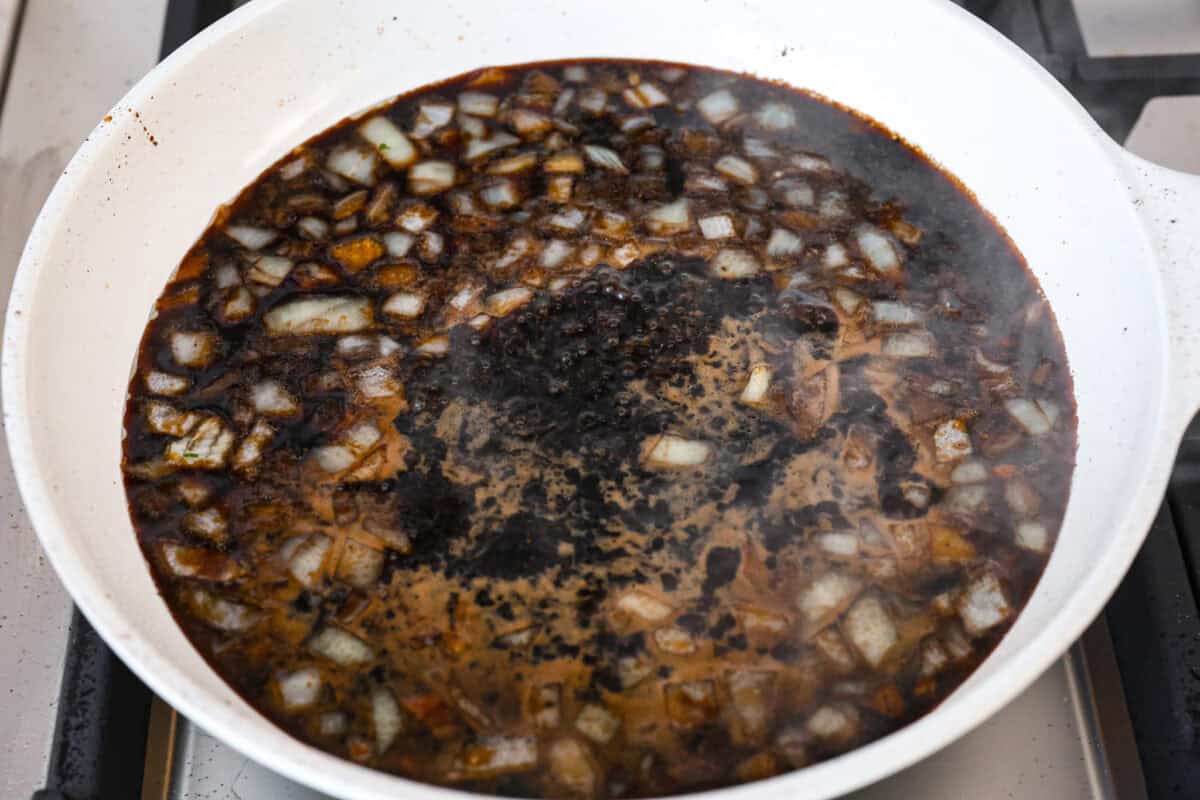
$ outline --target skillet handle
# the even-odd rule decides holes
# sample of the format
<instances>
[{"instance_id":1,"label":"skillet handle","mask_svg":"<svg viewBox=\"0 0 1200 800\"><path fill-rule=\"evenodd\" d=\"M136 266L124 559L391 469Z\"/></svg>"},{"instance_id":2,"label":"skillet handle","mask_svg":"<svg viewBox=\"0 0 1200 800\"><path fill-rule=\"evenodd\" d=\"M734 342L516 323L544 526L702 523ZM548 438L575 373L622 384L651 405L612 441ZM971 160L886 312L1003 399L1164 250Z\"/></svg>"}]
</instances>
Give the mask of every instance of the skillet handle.
<instances>
[{"instance_id":1,"label":"skillet handle","mask_svg":"<svg viewBox=\"0 0 1200 800\"><path fill-rule=\"evenodd\" d=\"M1168 318L1168 398L1173 418L1181 431L1200 408L1200 176L1170 169L1154 164L1126 151L1122 151L1135 202L1157 253Z\"/></svg>"}]
</instances>

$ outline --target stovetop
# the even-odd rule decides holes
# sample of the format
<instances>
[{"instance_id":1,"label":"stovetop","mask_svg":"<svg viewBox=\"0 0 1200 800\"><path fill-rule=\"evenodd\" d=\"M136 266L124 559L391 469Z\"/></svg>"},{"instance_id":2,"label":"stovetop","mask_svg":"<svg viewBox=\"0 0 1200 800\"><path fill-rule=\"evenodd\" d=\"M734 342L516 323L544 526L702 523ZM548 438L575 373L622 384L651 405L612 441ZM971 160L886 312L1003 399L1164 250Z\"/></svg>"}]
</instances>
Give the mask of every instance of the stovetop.
<instances>
[{"instance_id":1,"label":"stovetop","mask_svg":"<svg viewBox=\"0 0 1200 800\"><path fill-rule=\"evenodd\" d=\"M1184 440L1165 502L1138 559L1105 611L1080 642L1020 697L972 733L916 766L854 795L855 800L993 798L1200 798L1200 566L1200 424ZM149 693L109 651L68 602L37 550L5 466L0 475L0 508L8 513L16 544L0 561L0 686L0 710L13 738L0 752L0 789L5 797L35 797L41 800L323 800L323 796L267 771L193 725ZM108 8L94 0L0 0L0 58L6 42L17 45L0 63L6 78L0 91L0 265L0 292L7 293L16 254L44 190L94 119L150 65L159 40L163 56L242 0L124 0ZM1110 134L1144 156L1200 173L1200 102L1179 97L1200 94L1200 2L1188 0L957 0L1022 46L1073 92Z\"/></svg>"}]
</instances>

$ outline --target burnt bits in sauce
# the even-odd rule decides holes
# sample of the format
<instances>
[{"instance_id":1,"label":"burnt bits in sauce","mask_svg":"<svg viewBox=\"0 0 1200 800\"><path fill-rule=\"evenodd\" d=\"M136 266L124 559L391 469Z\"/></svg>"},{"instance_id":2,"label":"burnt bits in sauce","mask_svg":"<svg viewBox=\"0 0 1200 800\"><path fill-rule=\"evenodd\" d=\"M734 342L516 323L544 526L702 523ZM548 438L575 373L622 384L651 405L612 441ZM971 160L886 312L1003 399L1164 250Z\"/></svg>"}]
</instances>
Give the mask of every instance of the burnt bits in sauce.
<instances>
[{"instance_id":1,"label":"burnt bits in sauce","mask_svg":"<svg viewBox=\"0 0 1200 800\"><path fill-rule=\"evenodd\" d=\"M811 764L880 737L929 711L975 668L1006 631L1040 576L1063 516L1076 446L1070 376L1054 317L1013 245L955 182L883 128L810 95L731 73L652 63L598 61L483 70L412 94L302 144L219 214L166 287L142 342L127 408L124 470L132 520L161 591L193 644L240 694L290 734L345 758L422 781L514 796L633 797L676 793L756 780Z\"/></svg>"}]
</instances>

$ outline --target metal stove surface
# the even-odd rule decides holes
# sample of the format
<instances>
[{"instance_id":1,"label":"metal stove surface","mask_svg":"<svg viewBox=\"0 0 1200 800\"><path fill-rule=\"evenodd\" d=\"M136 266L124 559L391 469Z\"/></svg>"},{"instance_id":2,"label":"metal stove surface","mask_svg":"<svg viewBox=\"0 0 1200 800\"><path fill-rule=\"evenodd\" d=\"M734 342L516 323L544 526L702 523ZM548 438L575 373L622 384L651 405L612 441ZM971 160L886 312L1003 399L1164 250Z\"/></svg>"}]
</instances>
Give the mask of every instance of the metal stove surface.
<instances>
[{"instance_id":1,"label":"metal stove surface","mask_svg":"<svg viewBox=\"0 0 1200 800\"><path fill-rule=\"evenodd\" d=\"M23 240L37 208L76 145L111 103L153 63L166 19L167 37L182 41L206 21L205 0L0 0L0 68L4 75L0 124L0 290L5 297ZM960 741L900 774L853 795L856 800L920 797L927 800L1146 798L1145 784L1107 629L1102 618L1072 650L1013 703ZM0 464L0 513L9 524L11 545L0 559L0 714L8 723L0 753L0 797L24 798L46 784L71 604L41 556L19 502L7 463ZM150 709L140 794L142 800L320 800L324 797L274 774L242 756L156 700ZM1189 0L1076 0L1085 37L1093 53L1160 51L1169 38L1171 50L1200 50L1200 15ZM1193 133L1200 125L1200 102L1177 99L1153 101L1129 141L1135 150L1160 162L1200 171ZM1010 0L962 0L964 5L1005 13ZM94 800L125 800L104 794ZM69 797L50 791L41 797Z\"/></svg>"}]
</instances>

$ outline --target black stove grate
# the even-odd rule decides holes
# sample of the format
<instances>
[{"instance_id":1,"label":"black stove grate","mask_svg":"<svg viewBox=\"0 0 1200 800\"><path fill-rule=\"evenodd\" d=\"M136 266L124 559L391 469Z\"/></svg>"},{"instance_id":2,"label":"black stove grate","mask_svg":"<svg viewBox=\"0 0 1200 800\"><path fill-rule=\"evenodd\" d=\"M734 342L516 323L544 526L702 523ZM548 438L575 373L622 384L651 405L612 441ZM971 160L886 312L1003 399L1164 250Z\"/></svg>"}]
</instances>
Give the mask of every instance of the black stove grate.
<instances>
[{"instance_id":1,"label":"black stove grate","mask_svg":"<svg viewBox=\"0 0 1200 800\"><path fill-rule=\"evenodd\" d=\"M1163 506L1133 566L1105 610L1150 800L1200 797L1200 567L1200 425L1196 423L1184 439ZM114 800L141 797L151 693L108 649L78 611L71 626L46 789L36 792L33 800ZM1021 46L1070 90L1115 140L1126 139L1148 100L1160 96L1200 94L1200 55L1105 58L1089 56L1072 0L955 0ZM169 0L160 51L162 58L245 0Z\"/></svg>"}]
</instances>

